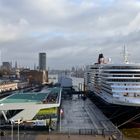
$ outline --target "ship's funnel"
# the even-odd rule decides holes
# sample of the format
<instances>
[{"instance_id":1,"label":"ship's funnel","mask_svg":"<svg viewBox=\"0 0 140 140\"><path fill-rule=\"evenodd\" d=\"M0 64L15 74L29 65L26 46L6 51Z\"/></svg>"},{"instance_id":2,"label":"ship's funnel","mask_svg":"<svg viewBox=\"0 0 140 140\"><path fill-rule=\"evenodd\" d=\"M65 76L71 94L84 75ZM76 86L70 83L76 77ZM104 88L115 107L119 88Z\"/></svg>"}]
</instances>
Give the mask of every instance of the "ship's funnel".
<instances>
[{"instance_id":1,"label":"ship's funnel","mask_svg":"<svg viewBox=\"0 0 140 140\"><path fill-rule=\"evenodd\" d=\"M104 58L103 54L99 54L98 61L99 65L100 64L104 63Z\"/></svg>"}]
</instances>

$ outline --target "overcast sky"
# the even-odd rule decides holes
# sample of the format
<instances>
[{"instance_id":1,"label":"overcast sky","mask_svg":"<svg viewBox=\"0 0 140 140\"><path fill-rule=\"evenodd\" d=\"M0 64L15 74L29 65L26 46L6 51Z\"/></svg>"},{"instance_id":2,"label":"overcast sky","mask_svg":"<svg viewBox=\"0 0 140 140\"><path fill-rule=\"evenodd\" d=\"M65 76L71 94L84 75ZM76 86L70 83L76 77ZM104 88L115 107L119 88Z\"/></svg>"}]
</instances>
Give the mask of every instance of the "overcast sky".
<instances>
[{"instance_id":1,"label":"overcast sky","mask_svg":"<svg viewBox=\"0 0 140 140\"><path fill-rule=\"evenodd\" d=\"M24 66L33 67L34 64L38 65L38 52L47 52L47 66L51 68L60 69L69 68L72 66L81 66L87 64L91 64L95 62L98 54L102 52L106 57L110 57L114 63L122 61L122 50L124 45L127 46L129 53L129 60L135 62L140 62L140 0L0 0L0 51L1 61L11 61L14 63L17 59L17 61L20 66Z\"/></svg>"}]
</instances>

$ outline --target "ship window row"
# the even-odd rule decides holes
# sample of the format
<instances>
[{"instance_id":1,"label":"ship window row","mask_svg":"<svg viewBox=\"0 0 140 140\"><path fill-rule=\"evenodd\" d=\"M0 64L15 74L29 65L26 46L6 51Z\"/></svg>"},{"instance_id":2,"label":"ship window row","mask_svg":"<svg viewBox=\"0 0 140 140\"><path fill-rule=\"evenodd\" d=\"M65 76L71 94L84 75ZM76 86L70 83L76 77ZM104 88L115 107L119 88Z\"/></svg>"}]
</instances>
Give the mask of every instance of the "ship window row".
<instances>
[{"instance_id":1,"label":"ship window row","mask_svg":"<svg viewBox=\"0 0 140 140\"><path fill-rule=\"evenodd\" d=\"M101 80L101 82L103 85L110 86L112 84L108 84L105 80Z\"/></svg>"},{"instance_id":2,"label":"ship window row","mask_svg":"<svg viewBox=\"0 0 140 140\"><path fill-rule=\"evenodd\" d=\"M102 90L106 90L105 91L110 93L111 95L112 93L112 91L111 90L104 87L102 87Z\"/></svg>"},{"instance_id":3,"label":"ship window row","mask_svg":"<svg viewBox=\"0 0 140 140\"><path fill-rule=\"evenodd\" d=\"M132 97L139 97L140 95L139 93L129 93L125 92L127 93L123 93L123 96Z\"/></svg>"},{"instance_id":4,"label":"ship window row","mask_svg":"<svg viewBox=\"0 0 140 140\"><path fill-rule=\"evenodd\" d=\"M106 77L140 77L140 75L131 75L133 74L129 75L106 75L102 74L101 76Z\"/></svg>"},{"instance_id":5,"label":"ship window row","mask_svg":"<svg viewBox=\"0 0 140 140\"><path fill-rule=\"evenodd\" d=\"M140 75L109 75L107 76L103 76L106 77L140 77Z\"/></svg>"},{"instance_id":6,"label":"ship window row","mask_svg":"<svg viewBox=\"0 0 140 140\"><path fill-rule=\"evenodd\" d=\"M140 77L135 78L137 77L133 78L135 77L106 77L108 78L102 77L102 79L107 80L127 80L125 81L130 80L136 81L134 80L140 80Z\"/></svg>"},{"instance_id":7,"label":"ship window row","mask_svg":"<svg viewBox=\"0 0 140 140\"><path fill-rule=\"evenodd\" d=\"M110 86L112 84L108 84L106 81L102 80L101 79L101 83L107 86Z\"/></svg>"},{"instance_id":8,"label":"ship window row","mask_svg":"<svg viewBox=\"0 0 140 140\"><path fill-rule=\"evenodd\" d=\"M111 77L109 78L114 77L140 77L140 75L135 76L137 75L101 75L104 77Z\"/></svg>"},{"instance_id":9,"label":"ship window row","mask_svg":"<svg viewBox=\"0 0 140 140\"><path fill-rule=\"evenodd\" d=\"M140 82L140 79L107 79L107 81L112 82Z\"/></svg>"},{"instance_id":10,"label":"ship window row","mask_svg":"<svg viewBox=\"0 0 140 140\"><path fill-rule=\"evenodd\" d=\"M129 93L125 92L120 95L122 95L126 97L140 97L140 94L138 93L133 92L135 93ZM114 92L112 93L118 95L118 93L116 92Z\"/></svg>"},{"instance_id":11,"label":"ship window row","mask_svg":"<svg viewBox=\"0 0 140 140\"><path fill-rule=\"evenodd\" d=\"M130 83L132 84L126 83L116 83L111 85L118 86L140 86L140 84L136 84L132 83L134 84Z\"/></svg>"},{"instance_id":12,"label":"ship window row","mask_svg":"<svg viewBox=\"0 0 140 140\"><path fill-rule=\"evenodd\" d=\"M109 90L113 89L112 88L107 86L103 84L101 84L101 86Z\"/></svg>"},{"instance_id":13,"label":"ship window row","mask_svg":"<svg viewBox=\"0 0 140 140\"><path fill-rule=\"evenodd\" d=\"M108 65L107 67L103 67L103 69L140 69L140 66L111 66L109 67Z\"/></svg>"},{"instance_id":14,"label":"ship window row","mask_svg":"<svg viewBox=\"0 0 140 140\"><path fill-rule=\"evenodd\" d=\"M102 91L107 93L111 95L113 94L113 93L104 88L102 88Z\"/></svg>"},{"instance_id":15,"label":"ship window row","mask_svg":"<svg viewBox=\"0 0 140 140\"><path fill-rule=\"evenodd\" d=\"M130 84L131 86L136 85L140 85L140 82L120 82L122 81L116 82L112 82L106 81L107 83L111 85L115 85L119 84L123 86L126 85L127 87L127 84Z\"/></svg>"},{"instance_id":16,"label":"ship window row","mask_svg":"<svg viewBox=\"0 0 140 140\"><path fill-rule=\"evenodd\" d=\"M140 77L140 75L112 75L112 77Z\"/></svg>"},{"instance_id":17,"label":"ship window row","mask_svg":"<svg viewBox=\"0 0 140 140\"><path fill-rule=\"evenodd\" d=\"M133 91L131 90L137 90L135 91L139 90L140 92L140 88L114 88L114 87L111 89L116 90L123 90L128 91L126 90L131 91L129 90Z\"/></svg>"},{"instance_id":18,"label":"ship window row","mask_svg":"<svg viewBox=\"0 0 140 140\"><path fill-rule=\"evenodd\" d=\"M107 85L111 85L111 83L108 83L110 82L105 79L101 79L101 83L103 83Z\"/></svg>"},{"instance_id":19,"label":"ship window row","mask_svg":"<svg viewBox=\"0 0 140 140\"><path fill-rule=\"evenodd\" d=\"M116 73L119 74L140 74L140 71L103 71L103 73L116 74Z\"/></svg>"},{"instance_id":20,"label":"ship window row","mask_svg":"<svg viewBox=\"0 0 140 140\"><path fill-rule=\"evenodd\" d=\"M107 86L110 86L112 84L108 84L106 81L102 80L101 83Z\"/></svg>"}]
</instances>

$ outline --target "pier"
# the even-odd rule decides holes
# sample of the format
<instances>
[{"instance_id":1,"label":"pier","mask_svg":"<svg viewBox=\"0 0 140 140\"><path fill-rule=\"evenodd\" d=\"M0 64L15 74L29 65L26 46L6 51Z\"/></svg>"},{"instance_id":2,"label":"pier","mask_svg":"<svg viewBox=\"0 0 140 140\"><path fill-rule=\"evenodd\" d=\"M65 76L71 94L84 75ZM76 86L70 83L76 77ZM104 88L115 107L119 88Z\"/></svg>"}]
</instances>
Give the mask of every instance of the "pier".
<instances>
[{"instance_id":1,"label":"pier","mask_svg":"<svg viewBox=\"0 0 140 140\"><path fill-rule=\"evenodd\" d=\"M52 131L51 129L48 133L48 131L36 131L32 130L28 131L24 129L20 128L20 134L19 136L21 140L24 139L28 140L32 139L37 140L57 140L61 139L61 140L65 139L65 140L69 139L74 140L80 140L84 139L93 140L122 140L122 135L120 131L117 128L98 108L89 98L83 98L83 94L71 94L69 95L61 98L61 104L60 109L61 113L58 113L58 126L57 130ZM7 139L5 140L11 139L10 134L11 136L11 131L9 130L10 131L5 131L6 135L1 138ZM17 139L17 133L15 129L14 134L14 138Z\"/></svg>"},{"instance_id":2,"label":"pier","mask_svg":"<svg viewBox=\"0 0 140 140\"><path fill-rule=\"evenodd\" d=\"M121 133L113 123L99 110L97 106L90 101L90 99L83 100L82 98L77 95L73 95L72 98L73 99L62 100L62 104L61 108L63 109L63 113L60 117L61 124L60 125L60 132L65 134L72 135L74 134L83 135L101 136L105 138L108 137L114 137L114 140L116 137L116 140L122 140L122 135Z\"/></svg>"}]
</instances>

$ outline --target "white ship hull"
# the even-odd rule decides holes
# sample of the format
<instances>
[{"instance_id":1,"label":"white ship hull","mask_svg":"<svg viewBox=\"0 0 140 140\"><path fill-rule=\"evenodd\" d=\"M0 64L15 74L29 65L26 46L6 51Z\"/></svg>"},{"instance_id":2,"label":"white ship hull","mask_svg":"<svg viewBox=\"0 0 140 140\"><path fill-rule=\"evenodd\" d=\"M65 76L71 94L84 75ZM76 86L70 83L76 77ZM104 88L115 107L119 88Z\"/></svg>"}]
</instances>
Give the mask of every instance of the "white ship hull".
<instances>
[{"instance_id":1,"label":"white ship hull","mask_svg":"<svg viewBox=\"0 0 140 140\"><path fill-rule=\"evenodd\" d=\"M121 64L117 65L111 64L96 64L88 67L87 70L85 77L85 84L87 88L87 90L94 92L94 94L103 99L106 103L118 105L127 106L133 106L140 107L140 65L136 64Z\"/></svg>"}]
</instances>

